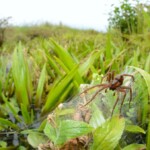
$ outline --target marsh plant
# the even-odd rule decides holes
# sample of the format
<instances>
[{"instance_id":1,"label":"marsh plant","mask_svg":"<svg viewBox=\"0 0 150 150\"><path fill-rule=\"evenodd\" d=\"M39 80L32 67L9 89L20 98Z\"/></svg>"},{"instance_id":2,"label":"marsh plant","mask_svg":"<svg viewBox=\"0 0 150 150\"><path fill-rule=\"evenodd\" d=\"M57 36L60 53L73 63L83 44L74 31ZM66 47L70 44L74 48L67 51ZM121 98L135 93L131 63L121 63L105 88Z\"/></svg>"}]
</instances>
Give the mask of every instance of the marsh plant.
<instances>
[{"instance_id":1,"label":"marsh plant","mask_svg":"<svg viewBox=\"0 0 150 150\"><path fill-rule=\"evenodd\" d=\"M146 11L142 11L144 24L144 29L141 34L133 32L126 36L127 40L123 40L119 30L110 30L106 33L102 33L90 31L84 31L66 28L67 27L57 27L55 32L53 28L48 30L51 26L46 26L46 30L50 32L53 38L37 37L26 42L14 42L12 46L9 42L4 44L1 49L0 64L0 149L50 149L55 150L72 149L76 148L80 149L99 150L103 149L110 150L123 150L150 149L150 129L149 112L150 84L150 58L149 51L150 47L149 40L149 21L150 19L148 6ZM129 108L130 91L124 89L126 96L122 105L121 114L120 111L121 99L123 99L123 92L118 93L110 89L100 91L89 104L83 107L86 101L89 100L96 91L96 89L90 90L81 97L82 85L86 88L102 83L108 86L108 80L103 78L107 73L115 70L117 75L124 74L130 74L135 78L132 84L129 78L125 79L121 86L128 86L132 88L132 96L131 105ZM131 5L128 6L128 1L124 1L123 5L121 9L126 9L126 7L132 11ZM117 98L117 93L119 98L116 106L112 115L113 106ZM26 37L25 30L28 29L18 27ZM45 27L42 26L43 31Z\"/></svg>"}]
</instances>

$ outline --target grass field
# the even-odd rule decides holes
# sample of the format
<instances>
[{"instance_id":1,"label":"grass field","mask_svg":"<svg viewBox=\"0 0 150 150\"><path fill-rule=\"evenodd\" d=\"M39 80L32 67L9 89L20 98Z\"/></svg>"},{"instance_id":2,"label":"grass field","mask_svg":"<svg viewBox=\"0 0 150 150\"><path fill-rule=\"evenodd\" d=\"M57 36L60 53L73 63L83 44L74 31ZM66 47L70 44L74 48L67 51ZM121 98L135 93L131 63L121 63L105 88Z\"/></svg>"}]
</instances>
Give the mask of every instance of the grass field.
<instances>
[{"instance_id":1,"label":"grass field","mask_svg":"<svg viewBox=\"0 0 150 150\"><path fill-rule=\"evenodd\" d=\"M9 27L6 32L4 45L0 48L0 141L0 149L20 149L18 150L30 149L39 147L52 150L61 149L72 149L78 146L78 149L107 150L135 150L150 149L150 123L149 116L150 80L150 39L149 26L148 22L150 18L146 16L145 27L143 33L139 34L124 35L126 39L122 38L122 34L116 30L108 30L107 33L102 33L92 30L82 30L72 29L63 25L55 26L49 24L45 24L37 26ZM93 85L100 84L104 75L114 70L116 74L129 74L134 76L134 83L127 77L124 81L124 86L131 86L132 90L132 95L131 108L128 107L129 95L129 91L126 90L127 94L123 105L121 117L119 111L119 104L115 107L114 114L111 118L110 114L117 97L111 90L103 91L88 105L86 109L81 109L77 107L79 103L84 102L79 98L79 94L82 89L81 84L87 84L88 87ZM65 102L64 108L58 105ZM74 97L71 101L72 103L65 101ZM85 94L92 94L95 90ZM119 99L123 97L120 92ZM50 114L48 120L45 118ZM83 114L82 118L79 114Z\"/></svg>"}]
</instances>

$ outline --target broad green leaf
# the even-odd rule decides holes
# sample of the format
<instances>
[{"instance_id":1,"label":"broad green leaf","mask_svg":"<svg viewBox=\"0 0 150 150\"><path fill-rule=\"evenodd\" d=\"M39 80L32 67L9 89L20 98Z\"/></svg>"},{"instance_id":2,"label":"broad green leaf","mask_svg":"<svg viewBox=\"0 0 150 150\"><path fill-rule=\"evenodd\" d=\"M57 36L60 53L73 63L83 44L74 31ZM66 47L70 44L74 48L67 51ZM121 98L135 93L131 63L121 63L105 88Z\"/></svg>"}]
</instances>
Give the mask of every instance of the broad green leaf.
<instances>
[{"instance_id":1,"label":"broad green leaf","mask_svg":"<svg viewBox=\"0 0 150 150\"><path fill-rule=\"evenodd\" d=\"M150 83L150 74L142 69L137 67L131 66L129 67L133 68L139 72L144 79L147 86L149 95L150 95L150 85L149 87Z\"/></svg>"},{"instance_id":2,"label":"broad green leaf","mask_svg":"<svg viewBox=\"0 0 150 150\"><path fill-rule=\"evenodd\" d=\"M146 132L140 127L136 125L126 125L125 130L129 132L136 133L141 133L145 134Z\"/></svg>"},{"instance_id":3,"label":"broad green leaf","mask_svg":"<svg viewBox=\"0 0 150 150\"><path fill-rule=\"evenodd\" d=\"M64 78L65 79L63 79L57 84L53 87L49 93L47 98L46 103L43 108L42 110L42 114L47 113L45 112L49 112L53 109L60 103L62 102L61 97L65 91L66 91L69 86L71 81L76 73L76 72L78 68L78 66L74 67Z\"/></svg>"},{"instance_id":4,"label":"broad green leaf","mask_svg":"<svg viewBox=\"0 0 150 150\"><path fill-rule=\"evenodd\" d=\"M46 136L41 133L37 132L33 132L29 134L27 138L28 141L30 145L34 148L38 148L39 144L42 144L47 143L48 139Z\"/></svg>"},{"instance_id":5,"label":"broad green leaf","mask_svg":"<svg viewBox=\"0 0 150 150\"><path fill-rule=\"evenodd\" d=\"M45 125L44 132L45 134L49 139L50 140L55 143L57 138L57 134L58 130L57 132L58 129L53 127L50 123L47 122L46 127Z\"/></svg>"},{"instance_id":6,"label":"broad green leaf","mask_svg":"<svg viewBox=\"0 0 150 150\"><path fill-rule=\"evenodd\" d=\"M63 144L69 140L75 138L89 133L92 132L93 128L94 127L92 127L88 124L84 122L71 120L63 120L62 122L61 120L59 127L58 125L58 130L56 142L56 145L60 145Z\"/></svg>"},{"instance_id":7,"label":"broad green leaf","mask_svg":"<svg viewBox=\"0 0 150 150\"><path fill-rule=\"evenodd\" d=\"M142 150L146 149L146 145L142 144L131 144L127 146L122 149L123 150Z\"/></svg>"},{"instance_id":8,"label":"broad green leaf","mask_svg":"<svg viewBox=\"0 0 150 150\"><path fill-rule=\"evenodd\" d=\"M46 65L45 63L41 72L40 79L39 77L38 85L36 93L36 101L35 102L36 106L40 106L41 102L42 104L41 99L43 90L45 79L46 81Z\"/></svg>"},{"instance_id":9,"label":"broad green leaf","mask_svg":"<svg viewBox=\"0 0 150 150\"><path fill-rule=\"evenodd\" d=\"M146 92L147 90L148 92L149 97L150 95L150 85L149 87L150 83L150 74L142 69L138 68L139 67L130 66L130 68L132 68L136 70L137 72L138 70L138 72L143 78L147 86ZM146 120L148 111L149 108L147 107L149 106L148 103L149 103L148 98L146 100L145 98L143 102L142 100L143 108L144 108L142 112L142 118L143 122Z\"/></svg>"},{"instance_id":10,"label":"broad green leaf","mask_svg":"<svg viewBox=\"0 0 150 150\"><path fill-rule=\"evenodd\" d=\"M102 150L106 149L109 150L113 150L117 145L121 137L125 127L125 119L118 116L116 116L112 117L112 118L108 120L95 130L93 134L93 144L91 148L93 149L91 150Z\"/></svg>"}]
</instances>

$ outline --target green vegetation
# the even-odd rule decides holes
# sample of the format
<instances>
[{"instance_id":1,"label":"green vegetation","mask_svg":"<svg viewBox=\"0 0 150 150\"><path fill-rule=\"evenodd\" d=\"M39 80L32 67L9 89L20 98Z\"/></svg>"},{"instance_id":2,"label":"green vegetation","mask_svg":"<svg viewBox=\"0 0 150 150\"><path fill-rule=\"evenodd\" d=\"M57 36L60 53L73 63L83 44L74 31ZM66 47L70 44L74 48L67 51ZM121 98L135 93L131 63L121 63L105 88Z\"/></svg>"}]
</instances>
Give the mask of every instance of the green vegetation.
<instances>
[{"instance_id":1,"label":"green vegetation","mask_svg":"<svg viewBox=\"0 0 150 150\"><path fill-rule=\"evenodd\" d=\"M121 150L150 149L150 118L149 114L150 82L150 44L149 40L150 36L149 29L150 15L150 9L148 5L138 5L135 7L140 8L140 13L136 13L137 18L142 16L141 20L137 20L136 24L139 32L125 32L125 29L118 30L113 26L105 33L101 33L91 30L79 30L66 27L62 25L54 26L47 23L39 26L7 27L5 30L5 37L0 49L0 142L0 149L4 150L15 149L21 150L36 148L57 150L55 149L73 149L73 146L79 149L104 150ZM124 85L132 87L132 95L131 108L128 107L129 95L128 90L122 109L121 117L119 113L120 103L115 107L114 116L110 116L117 96L112 90L103 91L86 107L78 107L84 102L83 97L79 97L78 93L83 90L81 84L89 84L86 86L91 86L96 84L100 84L103 76L108 72L113 70L118 74L124 73L133 75L135 79L132 83L127 77L124 81ZM127 8L132 11L132 7L126 0L121 6L122 10ZM122 22L116 22L115 26L119 24L127 28L126 24L121 24L126 20L119 20ZM84 93L89 97L95 90ZM136 16L130 16L132 20ZM110 21L116 21L115 17ZM119 99L123 97L121 93ZM115 13L117 18L118 12ZM73 96L74 98L68 102Z\"/></svg>"}]
</instances>

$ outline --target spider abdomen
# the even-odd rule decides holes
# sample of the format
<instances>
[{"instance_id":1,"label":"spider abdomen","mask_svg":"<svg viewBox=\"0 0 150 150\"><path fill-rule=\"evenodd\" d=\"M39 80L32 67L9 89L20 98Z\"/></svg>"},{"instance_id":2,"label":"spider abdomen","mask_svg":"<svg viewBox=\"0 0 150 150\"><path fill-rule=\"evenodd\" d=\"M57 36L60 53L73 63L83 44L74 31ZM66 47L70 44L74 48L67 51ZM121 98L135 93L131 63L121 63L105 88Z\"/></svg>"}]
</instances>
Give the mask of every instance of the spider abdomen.
<instances>
[{"instance_id":1,"label":"spider abdomen","mask_svg":"<svg viewBox=\"0 0 150 150\"><path fill-rule=\"evenodd\" d=\"M117 77L113 80L109 89L112 90L114 90L121 86L123 83L123 76L118 76L120 77Z\"/></svg>"}]
</instances>

